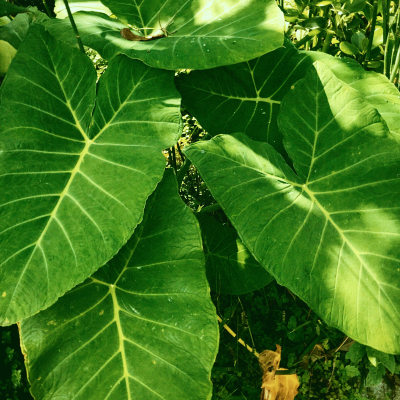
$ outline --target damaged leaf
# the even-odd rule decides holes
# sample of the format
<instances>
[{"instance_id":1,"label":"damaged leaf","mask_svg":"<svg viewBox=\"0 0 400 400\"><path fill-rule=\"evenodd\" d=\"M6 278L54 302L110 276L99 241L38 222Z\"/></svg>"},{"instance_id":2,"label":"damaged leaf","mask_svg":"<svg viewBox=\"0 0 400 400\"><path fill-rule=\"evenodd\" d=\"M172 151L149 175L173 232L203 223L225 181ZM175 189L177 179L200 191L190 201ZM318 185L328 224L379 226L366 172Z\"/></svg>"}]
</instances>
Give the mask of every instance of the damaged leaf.
<instances>
[{"instance_id":1,"label":"damaged leaf","mask_svg":"<svg viewBox=\"0 0 400 400\"><path fill-rule=\"evenodd\" d=\"M261 353L259 357L259 363L263 372L262 387L261 385L262 390L260 400L293 400L298 393L299 380L296 374L288 375L276 375L276 370L284 370L279 367L281 356L281 346L277 344L276 347L276 351L266 350Z\"/></svg>"}]
</instances>

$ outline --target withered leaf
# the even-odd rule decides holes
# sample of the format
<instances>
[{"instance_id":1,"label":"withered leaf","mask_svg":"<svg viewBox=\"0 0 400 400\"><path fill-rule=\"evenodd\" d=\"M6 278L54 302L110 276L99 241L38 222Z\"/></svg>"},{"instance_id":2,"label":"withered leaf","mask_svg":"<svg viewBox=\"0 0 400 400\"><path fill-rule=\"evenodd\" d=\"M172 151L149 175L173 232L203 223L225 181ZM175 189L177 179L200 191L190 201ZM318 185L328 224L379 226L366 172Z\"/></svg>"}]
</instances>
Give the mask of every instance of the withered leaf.
<instances>
[{"instance_id":1,"label":"withered leaf","mask_svg":"<svg viewBox=\"0 0 400 400\"><path fill-rule=\"evenodd\" d=\"M163 33L157 34L149 36L141 36L134 33L128 28L122 28L120 32L122 37L125 39L132 41L147 41L154 40L162 38L167 36Z\"/></svg>"},{"instance_id":2,"label":"withered leaf","mask_svg":"<svg viewBox=\"0 0 400 400\"><path fill-rule=\"evenodd\" d=\"M137 35L134 33L128 28L122 28L120 32L121 35L124 39L132 41L145 41L150 39L145 38L147 37Z\"/></svg>"},{"instance_id":3,"label":"withered leaf","mask_svg":"<svg viewBox=\"0 0 400 400\"><path fill-rule=\"evenodd\" d=\"M266 350L259 354L259 362L262 369L263 370L262 391L260 400L293 400L298 393L299 380L296 374L286 375L276 375L276 372L279 368L281 357L281 346L277 344L276 347L276 351Z\"/></svg>"}]
</instances>

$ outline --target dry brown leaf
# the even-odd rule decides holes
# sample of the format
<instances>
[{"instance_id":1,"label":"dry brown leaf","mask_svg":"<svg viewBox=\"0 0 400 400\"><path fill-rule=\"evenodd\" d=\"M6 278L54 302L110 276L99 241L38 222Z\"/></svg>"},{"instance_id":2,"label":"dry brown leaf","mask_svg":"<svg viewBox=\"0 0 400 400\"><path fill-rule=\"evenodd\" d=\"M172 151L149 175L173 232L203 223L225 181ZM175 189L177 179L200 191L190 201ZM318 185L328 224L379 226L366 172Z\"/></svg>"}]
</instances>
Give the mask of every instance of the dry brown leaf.
<instances>
[{"instance_id":1,"label":"dry brown leaf","mask_svg":"<svg viewBox=\"0 0 400 400\"><path fill-rule=\"evenodd\" d=\"M259 355L259 362L263 372L262 391L260 400L293 400L298 392L299 381L296 374L286 375L275 375L277 369L278 371L281 358L281 346L277 344L276 347L276 351L266 350Z\"/></svg>"}]
</instances>

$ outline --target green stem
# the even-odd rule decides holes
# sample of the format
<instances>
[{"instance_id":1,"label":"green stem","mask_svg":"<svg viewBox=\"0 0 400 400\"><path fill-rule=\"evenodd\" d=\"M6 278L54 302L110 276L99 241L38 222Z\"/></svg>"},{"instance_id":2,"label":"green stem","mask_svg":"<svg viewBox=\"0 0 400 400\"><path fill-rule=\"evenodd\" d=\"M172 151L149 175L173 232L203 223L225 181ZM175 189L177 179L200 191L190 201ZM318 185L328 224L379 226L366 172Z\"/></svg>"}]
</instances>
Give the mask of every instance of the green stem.
<instances>
[{"instance_id":1,"label":"green stem","mask_svg":"<svg viewBox=\"0 0 400 400\"><path fill-rule=\"evenodd\" d=\"M221 209L221 206L217 203L211 205L201 208L202 209L198 212L201 213L211 213L213 212Z\"/></svg>"},{"instance_id":2,"label":"green stem","mask_svg":"<svg viewBox=\"0 0 400 400\"><path fill-rule=\"evenodd\" d=\"M189 168L192 164L190 160L186 158L185 162L183 164L179 170L177 174L177 177L178 187L181 187L183 180L189 169Z\"/></svg>"},{"instance_id":3,"label":"green stem","mask_svg":"<svg viewBox=\"0 0 400 400\"><path fill-rule=\"evenodd\" d=\"M399 45L397 52L395 63L390 75L390 82L394 83L396 77L398 73L400 62L400 47Z\"/></svg>"},{"instance_id":4,"label":"green stem","mask_svg":"<svg viewBox=\"0 0 400 400\"><path fill-rule=\"evenodd\" d=\"M378 1L374 0L373 7L373 12L371 26L370 34L367 48L366 55L364 61L364 68L366 68L367 64L370 59L370 55L372 47L373 40L374 38L374 34L376 23L377 15Z\"/></svg>"},{"instance_id":5,"label":"green stem","mask_svg":"<svg viewBox=\"0 0 400 400\"><path fill-rule=\"evenodd\" d=\"M388 35L388 26L389 8L389 4L390 0L382 0L382 7L383 27L383 43L386 43Z\"/></svg>"},{"instance_id":6,"label":"green stem","mask_svg":"<svg viewBox=\"0 0 400 400\"><path fill-rule=\"evenodd\" d=\"M53 18L53 13L50 9L46 1L47 0L42 0L42 2L46 10L47 14L50 18Z\"/></svg>"},{"instance_id":7,"label":"green stem","mask_svg":"<svg viewBox=\"0 0 400 400\"><path fill-rule=\"evenodd\" d=\"M77 39L78 45L81 52L85 53L85 51L76 25L71 12L68 2L68 0L63 0L67 11L70 22L74 32Z\"/></svg>"},{"instance_id":8,"label":"green stem","mask_svg":"<svg viewBox=\"0 0 400 400\"><path fill-rule=\"evenodd\" d=\"M393 67L394 54L396 54L399 46L398 27L400 7L400 4L396 11L393 21L389 29L388 39L390 40L390 32L394 31L393 32L394 36L394 42L392 47L391 49L390 66L389 64L389 60L386 60L386 57L389 49L389 45L385 50L385 63L387 67L386 75L389 79L390 75L390 71L392 71Z\"/></svg>"},{"instance_id":9,"label":"green stem","mask_svg":"<svg viewBox=\"0 0 400 400\"><path fill-rule=\"evenodd\" d=\"M307 36L305 36L299 41L294 45L296 46L294 47L299 48L308 42L313 39L313 36L305 35Z\"/></svg>"},{"instance_id":10,"label":"green stem","mask_svg":"<svg viewBox=\"0 0 400 400\"><path fill-rule=\"evenodd\" d=\"M389 45L390 35L388 35L386 40L385 47L383 63L384 63L384 67L383 74L388 78L389 78L389 74L388 63L389 62L388 55L388 51Z\"/></svg>"},{"instance_id":11,"label":"green stem","mask_svg":"<svg viewBox=\"0 0 400 400\"><path fill-rule=\"evenodd\" d=\"M185 156L183 154L179 144L179 140L176 145L179 155L180 155L182 164L183 164L185 160Z\"/></svg>"},{"instance_id":12,"label":"green stem","mask_svg":"<svg viewBox=\"0 0 400 400\"><path fill-rule=\"evenodd\" d=\"M172 155L173 163L173 167L175 171L175 173L177 172L177 168L176 157L175 147L173 145L172 150Z\"/></svg>"},{"instance_id":13,"label":"green stem","mask_svg":"<svg viewBox=\"0 0 400 400\"><path fill-rule=\"evenodd\" d=\"M324 43L322 48L322 52L327 53L328 53L330 46L332 40L334 36L334 32L332 31L327 31Z\"/></svg>"}]
</instances>

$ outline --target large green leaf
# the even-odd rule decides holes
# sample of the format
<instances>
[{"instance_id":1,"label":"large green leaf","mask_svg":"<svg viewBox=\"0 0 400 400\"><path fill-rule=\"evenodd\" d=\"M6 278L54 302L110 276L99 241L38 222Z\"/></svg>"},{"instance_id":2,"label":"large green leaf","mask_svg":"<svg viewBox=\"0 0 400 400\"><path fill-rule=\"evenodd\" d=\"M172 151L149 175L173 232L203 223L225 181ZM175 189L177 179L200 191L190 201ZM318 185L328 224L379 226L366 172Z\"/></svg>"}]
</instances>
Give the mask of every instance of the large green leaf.
<instances>
[{"instance_id":1,"label":"large green leaf","mask_svg":"<svg viewBox=\"0 0 400 400\"><path fill-rule=\"evenodd\" d=\"M170 146L178 139L181 127L180 112L180 99L174 85L172 72L156 70L123 56L116 58L100 81L93 118L91 114L94 106L96 74L92 63L84 54L57 41L37 25L33 25L21 45L2 86L0 120L0 318L1 324L10 324L30 315L54 303L60 295L85 279L114 255L130 236L142 217L145 201L162 177L165 163L161 150Z\"/></svg>"},{"instance_id":2,"label":"large green leaf","mask_svg":"<svg viewBox=\"0 0 400 400\"><path fill-rule=\"evenodd\" d=\"M300 52L306 54L311 60L323 62L334 73L336 77L355 89L366 98L369 104L376 108L385 120L393 137L400 143L400 98L398 89L382 74L371 71L366 71L354 60L348 58L340 59L321 52Z\"/></svg>"},{"instance_id":3,"label":"large green leaf","mask_svg":"<svg viewBox=\"0 0 400 400\"><path fill-rule=\"evenodd\" d=\"M279 48L283 42L284 21L282 13L274 0L221 0L217 2L213 0L155 0L139 4L127 0L119 2L104 2L121 19L137 28L149 28L135 33L139 35L155 35L163 33L162 28L172 33L165 37L149 41L130 41L121 37L120 30L127 27L121 21L109 17L105 14L92 12L80 12L73 15L84 44L98 51L103 58L110 59L120 52L132 57L140 59L148 65L159 68L172 69L188 68L193 69L204 69L246 61ZM68 20L60 21L52 19L46 22L45 26L55 35L75 46L76 40Z\"/></svg>"},{"instance_id":4,"label":"large green leaf","mask_svg":"<svg viewBox=\"0 0 400 400\"><path fill-rule=\"evenodd\" d=\"M226 293L236 295L247 293L262 288L271 282L273 278L254 258L241 241L235 229L222 224L213 217L199 213L197 217L200 223L203 238L207 276L211 289L218 293Z\"/></svg>"},{"instance_id":5,"label":"large green leaf","mask_svg":"<svg viewBox=\"0 0 400 400\"><path fill-rule=\"evenodd\" d=\"M96 400L110 399L125 400L135 399L160 400L211 399L210 374L218 346L218 331L215 310L210 298L204 270L204 256L201 249L200 231L195 217L179 198L176 181L169 170L165 177L147 203L143 220L127 243L114 258L81 285L69 292L50 308L21 322L21 336L32 393L36 400L53 399Z\"/></svg>"},{"instance_id":6,"label":"large green leaf","mask_svg":"<svg viewBox=\"0 0 400 400\"><path fill-rule=\"evenodd\" d=\"M285 41L283 47L251 61L204 71L193 71L188 74L181 74L175 79L178 89L182 95L182 102L208 133L212 135L242 132L255 140L269 142L281 154L286 155L282 142L282 135L277 126L277 117L282 99L294 83L305 76L313 61L319 60L329 67L335 76L360 92L372 106L376 107L386 121L393 136L400 142L400 100L397 88L383 75L366 71L354 60L337 58L321 52L299 52L290 41Z\"/></svg>"},{"instance_id":7,"label":"large green leaf","mask_svg":"<svg viewBox=\"0 0 400 400\"><path fill-rule=\"evenodd\" d=\"M284 46L257 59L230 66L226 66L204 71L193 71L188 74L181 74L175 79L178 89L182 95L182 101L185 106L198 120L204 129L213 136L220 134L229 134L237 132L243 132L253 139L270 143L281 153L285 154L282 142L282 137L277 125L277 117L280 107L280 103L292 84L304 76L306 70L312 65L312 61L305 55L301 55L295 47L286 39Z\"/></svg>"},{"instance_id":8,"label":"large green leaf","mask_svg":"<svg viewBox=\"0 0 400 400\"><path fill-rule=\"evenodd\" d=\"M331 325L340 329L357 341L388 353L400 353L400 210L398 203L400 192L400 148L392 138L381 116L359 93L339 80L323 64L319 64L297 83L283 101L279 121L286 149L293 162L297 175L290 169L279 154L268 144L253 141L242 134L217 136L210 141L197 143L187 149L186 154L198 169L211 192L235 227L244 243L262 265L282 284L297 294Z\"/></svg>"}]
</instances>

